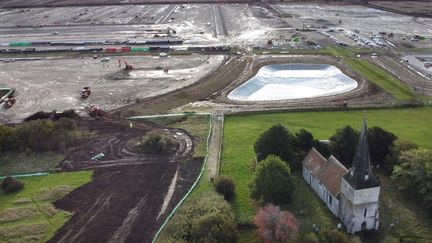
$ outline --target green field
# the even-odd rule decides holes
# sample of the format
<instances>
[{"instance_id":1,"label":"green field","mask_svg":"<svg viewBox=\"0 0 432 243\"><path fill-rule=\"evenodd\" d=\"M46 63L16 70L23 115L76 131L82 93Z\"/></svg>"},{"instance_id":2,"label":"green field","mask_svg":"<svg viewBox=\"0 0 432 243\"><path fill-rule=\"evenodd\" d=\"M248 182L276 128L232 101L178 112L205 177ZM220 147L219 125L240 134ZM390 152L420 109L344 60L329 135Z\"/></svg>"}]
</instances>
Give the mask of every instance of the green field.
<instances>
[{"instance_id":1,"label":"green field","mask_svg":"<svg viewBox=\"0 0 432 243\"><path fill-rule=\"evenodd\" d=\"M25 183L25 187L22 191L15 193L6 195L0 192L0 242L44 242L50 239L61 226L71 218L72 214L55 208L52 202L62 197L76 188L90 181L92 172L87 171L81 172L59 173L45 176L24 178L19 179Z\"/></svg>"},{"instance_id":2,"label":"green field","mask_svg":"<svg viewBox=\"0 0 432 243\"><path fill-rule=\"evenodd\" d=\"M64 159L64 155L54 152L38 153L32 152L28 153L8 152L3 152L0 156L0 175L13 175L23 173L30 173L48 171L52 170Z\"/></svg>"},{"instance_id":3,"label":"green field","mask_svg":"<svg viewBox=\"0 0 432 243\"><path fill-rule=\"evenodd\" d=\"M227 116L225 120L224 131L224 143L222 155L221 174L228 176L234 179L236 183L236 198L233 205L237 216L238 223L250 223L255 212L256 206L249 196L249 189L248 184L252 175L250 167L251 163L254 159L253 145L259 135L271 126L279 123L287 127L291 132L295 132L302 128L308 130L318 139L328 139L337 129L349 124L356 129L360 130L363 118L363 110L353 110L351 111L342 111L296 112L258 114ZM432 148L432 109L428 107L420 108L383 109L367 110L368 127L378 126L394 133L400 138L409 140L414 142L425 148Z\"/></svg>"}]
</instances>

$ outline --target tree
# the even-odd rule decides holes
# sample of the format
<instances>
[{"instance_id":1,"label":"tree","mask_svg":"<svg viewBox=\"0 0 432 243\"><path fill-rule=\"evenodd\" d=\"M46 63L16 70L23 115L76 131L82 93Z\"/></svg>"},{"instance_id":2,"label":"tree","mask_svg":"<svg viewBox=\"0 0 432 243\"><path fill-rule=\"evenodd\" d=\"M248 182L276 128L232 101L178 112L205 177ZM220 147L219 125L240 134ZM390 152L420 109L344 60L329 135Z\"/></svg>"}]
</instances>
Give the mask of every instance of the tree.
<instances>
[{"instance_id":1,"label":"tree","mask_svg":"<svg viewBox=\"0 0 432 243\"><path fill-rule=\"evenodd\" d=\"M219 176L217 177L216 178L214 184L215 191L224 196L225 200L230 201L234 196L235 185L232 179L223 176Z\"/></svg>"},{"instance_id":2,"label":"tree","mask_svg":"<svg viewBox=\"0 0 432 243\"><path fill-rule=\"evenodd\" d=\"M257 156L257 160L260 161L264 160L270 154L278 156L284 160L288 161L293 158L294 154L293 150L295 138L285 127L280 124L271 127L261 135L254 145L254 149Z\"/></svg>"},{"instance_id":3,"label":"tree","mask_svg":"<svg viewBox=\"0 0 432 243\"><path fill-rule=\"evenodd\" d=\"M393 182L395 182L399 189L406 195L417 199L432 213L432 150L418 149L402 152L399 159L400 159L401 164L394 167L392 178Z\"/></svg>"},{"instance_id":4,"label":"tree","mask_svg":"<svg viewBox=\"0 0 432 243\"><path fill-rule=\"evenodd\" d=\"M350 243L350 240L348 236L343 232L339 230L333 228L329 228L327 227L320 231L319 236L318 234L319 242L322 243L336 243L334 242L341 243Z\"/></svg>"},{"instance_id":5,"label":"tree","mask_svg":"<svg viewBox=\"0 0 432 243\"><path fill-rule=\"evenodd\" d=\"M297 145L296 147L301 150L307 152L313 147L316 140L314 140L313 135L309 132L303 129L300 129L295 135Z\"/></svg>"},{"instance_id":6,"label":"tree","mask_svg":"<svg viewBox=\"0 0 432 243\"><path fill-rule=\"evenodd\" d=\"M399 158L402 152L407 151L414 149L418 149L418 145L409 141L405 140L401 140L399 139L394 142L394 143L389 149L389 154L386 156L384 164L384 170L388 175L392 174L394 166L396 165L400 165L401 163Z\"/></svg>"},{"instance_id":7,"label":"tree","mask_svg":"<svg viewBox=\"0 0 432 243\"><path fill-rule=\"evenodd\" d=\"M258 230L258 234L262 240L266 243L291 242L296 242L298 235L299 226L296 218L291 212L287 211L281 211L279 207L272 204L268 204L264 207L259 209L255 216L253 221Z\"/></svg>"},{"instance_id":8,"label":"tree","mask_svg":"<svg viewBox=\"0 0 432 243\"><path fill-rule=\"evenodd\" d=\"M345 127L338 129L334 135L330 139L332 154L343 164L348 167L350 166L354 158L359 137L359 132L355 130L349 126L345 126Z\"/></svg>"},{"instance_id":9,"label":"tree","mask_svg":"<svg viewBox=\"0 0 432 243\"><path fill-rule=\"evenodd\" d=\"M189 200L179 209L175 215L169 222L164 232L157 242L202 242L206 243L215 242L227 243L236 242L237 238L237 225L235 219L234 213L230 205L226 202L222 196L214 192L208 192L203 195Z\"/></svg>"},{"instance_id":10,"label":"tree","mask_svg":"<svg viewBox=\"0 0 432 243\"><path fill-rule=\"evenodd\" d=\"M373 127L368 129L368 134L369 150L371 162L372 164L377 165L383 166L385 162L386 157L390 152L391 147L397 138L394 134L383 129L379 127Z\"/></svg>"},{"instance_id":11,"label":"tree","mask_svg":"<svg viewBox=\"0 0 432 243\"><path fill-rule=\"evenodd\" d=\"M254 149L257 156L257 160L260 161L264 160L268 155L275 155L279 157L283 160L289 163L290 168L294 170L301 168L301 161L307 152L310 150L313 139L312 135L308 132L304 130L301 130L295 135L292 134L283 126L279 124L271 127L261 135L254 145Z\"/></svg>"},{"instance_id":12,"label":"tree","mask_svg":"<svg viewBox=\"0 0 432 243\"><path fill-rule=\"evenodd\" d=\"M2 190L5 194L13 193L22 190L24 187L24 183L15 179L11 177L6 177L3 181L0 186Z\"/></svg>"},{"instance_id":13,"label":"tree","mask_svg":"<svg viewBox=\"0 0 432 243\"><path fill-rule=\"evenodd\" d=\"M288 165L281 160L280 158L273 155L269 155L263 162L259 163L254 174L251 185L251 197L257 200L262 201L265 203L273 203L278 204L283 203L287 203L291 202L292 197L295 187L294 182L294 178Z\"/></svg>"}]
</instances>

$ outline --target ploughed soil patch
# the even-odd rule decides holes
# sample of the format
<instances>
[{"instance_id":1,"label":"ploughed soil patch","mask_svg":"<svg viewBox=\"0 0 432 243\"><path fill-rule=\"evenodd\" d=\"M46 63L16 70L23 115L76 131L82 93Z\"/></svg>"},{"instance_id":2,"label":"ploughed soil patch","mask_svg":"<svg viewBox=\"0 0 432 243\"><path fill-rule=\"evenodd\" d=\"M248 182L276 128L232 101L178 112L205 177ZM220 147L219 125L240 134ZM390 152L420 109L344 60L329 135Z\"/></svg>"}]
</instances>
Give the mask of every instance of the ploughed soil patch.
<instances>
[{"instance_id":1,"label":"ploughed soil patch","mask_svg":"<svg viewBox=\"0 0 432 243\"><path fill-rule=\"evenodd\" d=\"M50 242L150 242L158 229L171 211L189 189L198 175L204 158L192 158L193 146L192 137L180 129L163 128L144 122L134 122L132 127L129 122L114 121L108 118L97 121L83 120L79 127L89 136L84 136L76 147L70 151L66 158L60 165L61 170L71 170L94 169L94 174L91 182L75 190L53 204L57 207L74 213L73 217L61 228ZM136 154L128 150L126 145L128 141L141 137L148 132L156 129L168 134L176 140L177 147L174 153L167 155L158 155ZM167 196L170 187L175 191ZM105 154L92 160L96 154ZM165 200L166 210L161 210Z\"/></svg>"}]
</instances>

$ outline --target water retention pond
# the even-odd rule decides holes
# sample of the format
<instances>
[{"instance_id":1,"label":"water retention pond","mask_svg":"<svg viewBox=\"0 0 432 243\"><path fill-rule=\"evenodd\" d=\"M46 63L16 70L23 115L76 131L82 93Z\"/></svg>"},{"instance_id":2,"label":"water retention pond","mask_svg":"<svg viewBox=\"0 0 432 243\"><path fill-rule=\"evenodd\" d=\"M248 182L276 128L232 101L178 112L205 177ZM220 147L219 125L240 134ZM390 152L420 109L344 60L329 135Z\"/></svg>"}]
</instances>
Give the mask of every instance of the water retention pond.
<instances>
[{"instance_id":1,"label":"water retention pond","mask_svg":"<svg viewBox=\"0 0 432 243\"><path fill-rule=\"evenodd\" d=\"M324 64L274 64L261 67L255 76L250 79L233 90L228 96L229 99L237 101L267 101L293 99L320 97L345 93L353 90L359 85L356 81L346 75L338 68L332 65Z\"/></svg>"}]
</instances>

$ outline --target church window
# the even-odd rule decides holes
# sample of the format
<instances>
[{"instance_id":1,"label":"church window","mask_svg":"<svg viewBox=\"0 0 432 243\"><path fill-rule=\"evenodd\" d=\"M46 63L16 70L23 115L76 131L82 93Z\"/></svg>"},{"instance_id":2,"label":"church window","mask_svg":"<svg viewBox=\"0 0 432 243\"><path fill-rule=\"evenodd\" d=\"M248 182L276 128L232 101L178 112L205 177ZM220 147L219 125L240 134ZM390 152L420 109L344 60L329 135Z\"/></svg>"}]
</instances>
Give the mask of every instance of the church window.
<instances>
[{"instance_id":1,"label":"church window","mask_svg":"<svg viewBox=\"0 0 432 243\"><path fill-rule=\"evenodd\" d=\"M366 217L367 213L367 209L364 209L364 217Z\"/></svg>"},{"instance_id":2,"label":"church window","mask_svg":"<svg viewBox=\"0 0 432 243\"><path fill-rule=\"evenodd\" d=\"M332 197L333 196L329 195L329 205L332 205Z\"/></svg>"}]
</instances>

